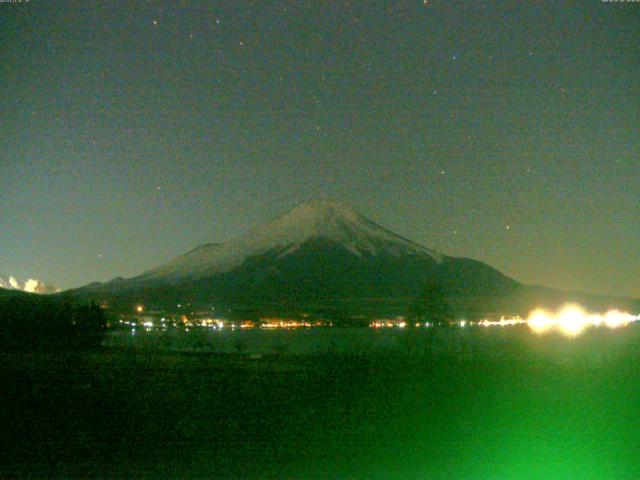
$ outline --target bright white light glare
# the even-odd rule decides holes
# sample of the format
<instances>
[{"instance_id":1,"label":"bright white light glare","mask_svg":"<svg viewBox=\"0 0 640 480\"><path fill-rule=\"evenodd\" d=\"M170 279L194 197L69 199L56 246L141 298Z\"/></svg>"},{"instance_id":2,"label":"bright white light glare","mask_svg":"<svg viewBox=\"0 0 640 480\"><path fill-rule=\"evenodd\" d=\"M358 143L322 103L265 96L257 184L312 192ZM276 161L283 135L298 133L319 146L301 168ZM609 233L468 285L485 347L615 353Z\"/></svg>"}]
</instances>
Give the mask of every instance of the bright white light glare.
<instances>
[{"instance_id":1,"label":"bright white light glare","mask_svg":"<svg viewBox=\"0 0 640 480\"><path fill-rule=\"evenodd\" d=\"M585 311L580 307L576 305L570 305L563 307L557 315L560 330L567 336L576 336L583 332L589 325L589 320Z\"/></svg>"},{"instance_id":2,"label":"bright white light glare","mask_svg":"<svg viewBox=\"0 0 640 480\"><path fill-rule=\"evenodd\" d=\"M563 334L570 337L574 337L582 333L588 328L604 326L608 328L618 328L626 326L631 323L640 320L640 316L635 316L628 313L617 310L610 310L603 315L599 314L588 313L581 306L574 304L569 304L564 306L555 312L550 312L545 310L539 309L532 312L527 320L527 324L535 333L540 334L546 333L550 331L559 331Z\"/></svg>"},{"instance_id":3,"label":"bright white light glare","mask_svg":"<svg viewBox=\"0 0 640 480\"><path fill-rule=\"evenodd\" d=\"M606 327L613 328L617 328L621 327L626 326L631 323L640 319L640 317L635 317L629 313L623 312L616 310L611 310L605 314L604 319L604 323Z\"/></svg>"},{"instance_id":4,"label":"bright white light glare","mask_svg":"<svg viewBox=\"0 0 640 480\"><path fill-rule=\"evenodd\" d=\"M545 310L539 309L531 313L527 322L530 328L536 333L542 334L546 332L551 329L554 325L554 320L551 314Z\"/></svg>"}]
</instances>

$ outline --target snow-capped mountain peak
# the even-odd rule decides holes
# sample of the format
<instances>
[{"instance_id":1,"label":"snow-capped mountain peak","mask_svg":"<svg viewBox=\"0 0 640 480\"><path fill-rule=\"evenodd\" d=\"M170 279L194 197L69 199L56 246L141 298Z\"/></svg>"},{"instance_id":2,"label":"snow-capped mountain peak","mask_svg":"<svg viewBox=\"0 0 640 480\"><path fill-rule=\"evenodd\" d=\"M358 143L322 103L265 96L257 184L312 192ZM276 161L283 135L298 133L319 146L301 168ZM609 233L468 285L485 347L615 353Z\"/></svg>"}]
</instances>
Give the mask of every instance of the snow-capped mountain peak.
<instances>
[{"instance_id":1,"label":"snow-capped mountain peak","mask_svg":"<svg viewBox=\"0 0 640 480\"><path fill-rule=\"evenodd\" d=\"M12 290L19 290L31 293L46 294L59 292L61 290L52 285L48 285L39 280L33 279L29 279L23 283L19 281L13 276L9 276L7 277L0 277L0 288Z\"/></svg>"},{"instance_id":2,"label":"snow-capped mountain peak","mask_svg":"<svg viewBox=\"0 0 640 480\"><path fill-rule=\"evenodd\" d=\"M350 207L340 202L325 200L312 200L300 204L291 210L252 230L244 236L218 244L207 244L177 258L162 266L147 272L138 278L197 276L202 273L224 273L240 265L249 257L278 250L280 258L296 251L307 241L313 239L322 239L338 244L356 256L386 254L396 256L405 255L415 255L429 257L437 262L441 262L443 257L438 253L421 246L389 231L356 212Z\"/></svg>"},{"instance_id":3,"label":"snow-capped mountain peak","mask_svg":"<svg viewBox=\"0 0 640 480\"><path fill-rule=\"evenodd\" d=\"M440 261L440 255L388 231L355 211L350 207L340 202L324 200L312 200L301 204L267 223L251 231L243 240L248 244L267 246L291 246L284 254L293 251L310 238L324 238L339 244L358 256L366 252L375 255L383 250L396 254L409 250L415 250L429 255Z\"/></svg>"}]
</instances>

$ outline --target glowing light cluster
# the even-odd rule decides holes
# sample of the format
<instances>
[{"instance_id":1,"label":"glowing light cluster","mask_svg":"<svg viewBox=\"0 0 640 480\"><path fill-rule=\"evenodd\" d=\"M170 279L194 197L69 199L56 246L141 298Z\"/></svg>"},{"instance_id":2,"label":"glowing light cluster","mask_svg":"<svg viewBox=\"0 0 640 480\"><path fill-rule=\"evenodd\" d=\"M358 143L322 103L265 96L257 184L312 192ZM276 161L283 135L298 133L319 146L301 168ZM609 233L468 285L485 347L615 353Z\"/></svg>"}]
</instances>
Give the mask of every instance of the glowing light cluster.
<instances>
[{"instance_id":1,"label":"glowing light cluster","mask_svg":"<svg viewBox=\"0 0 640 480\"><path fill-rule=\"evenodd\" d=\"M395 328L393 327L403 328L407 327L407 322L405 318L401 316L391 319L378 319L370 322L368 327L377 329L382 328ZM417 327L422 326L419 322L414 324ZM428 323L425 323L425 326L428 326Z\"/></svg>"},{"instance_id":2,"label":"glowing light cluster","mask_svg":"<svg viewBox=\"0 0 640 480\"><path fill-rule=\"evenodd\" d=\"M626 326L633 322L640 320L640 316L635 316L629 313L616 310L611 310L603 314L590 313L580 306L573 304L569 304L564 306L555 312L539 309L532 312L527 319L527 323L531 329L538 334L542 334L554 331L558 331L567 336L574 337L580 334L589 328L597 327L618 328Z\"/></svg>"},{"instance_id":3,"label":"glowing light cluster","mask_svg":"<svg viewBox=\"0 0 640 480\"><path fill-rule=\"evenodd\" d=\"M507 326L513 326L522 324L527 322L519 316L514 317L510 318L501 317L501 319L496 321L488 320L480 320L477 325L485 327L498 326L502 327Z\"/></svg>"},{"instance_id":4,"label":"glowing light cluster","mask_svg":"<svg viewBox=\"0 0 640 480\"><path fill-rule=\"evenodd\" d=\"M267 329L278 329L276 328L285 329L304 328L321 327L325 327L332 326L332 323L328 323L324 321L308 321L280 319L262 319L261 321L260 328ZM243 326L243 328L249 328L244 326Z\"/></svg>"}]
</instances>

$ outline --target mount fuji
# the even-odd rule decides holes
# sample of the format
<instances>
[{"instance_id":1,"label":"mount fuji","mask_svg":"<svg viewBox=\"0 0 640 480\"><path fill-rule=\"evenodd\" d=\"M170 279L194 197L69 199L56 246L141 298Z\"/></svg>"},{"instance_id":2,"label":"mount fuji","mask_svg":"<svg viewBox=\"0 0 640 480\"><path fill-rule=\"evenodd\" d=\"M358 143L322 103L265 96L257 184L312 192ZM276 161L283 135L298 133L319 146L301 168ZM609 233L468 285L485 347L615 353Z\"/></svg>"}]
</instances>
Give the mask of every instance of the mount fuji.
<instances>
[{"instance_id":1,"label":"mount fuji","mask_svg":"<svg viewBox=\"0 0 640 480\"><path fill-rule=\"evenodd\" d=\"M160 266L129 279L119 278L106 283L95 283L65 293L125 305L138 301L161 306L190 302L203 305L223 305L267 311L290 311L339 309L354 314L402 314L428 284L437 283L443 287L455 312L470 317L483 315L489 312L518 313L532 306L562 302L570 294L540 287L528 287L504 275L492 267L475 260L444 255L400 236L375 223L340 202L321 200L313 200L301 204L241 237L220 243L205 244ZM582 301L608 302L604 297L577 294Z\"/></svg>"}]
</instances>

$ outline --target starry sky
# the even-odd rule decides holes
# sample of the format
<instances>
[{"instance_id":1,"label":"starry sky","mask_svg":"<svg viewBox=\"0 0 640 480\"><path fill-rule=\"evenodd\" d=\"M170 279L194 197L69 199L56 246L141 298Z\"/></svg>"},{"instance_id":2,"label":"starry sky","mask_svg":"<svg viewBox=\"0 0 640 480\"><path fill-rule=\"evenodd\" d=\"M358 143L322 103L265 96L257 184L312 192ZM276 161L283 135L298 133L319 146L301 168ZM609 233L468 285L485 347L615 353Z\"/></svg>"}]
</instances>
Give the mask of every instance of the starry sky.
<instances>
[{"instance_id":1,"label":"starry sky","mask_svg":"<svg viewBox=\"0 0 640 480\"><path fill-rule=\"evenodd\" d=\"M243 0L55 1L33 0L0 5L0 274L39 278L65 288L141 273L203 243L229 239L309 198L339 199L393 231L446 254L478 259L525 283L640 298L640 4L584 1L329 1Z\"/></svg>"}]
</instances>

